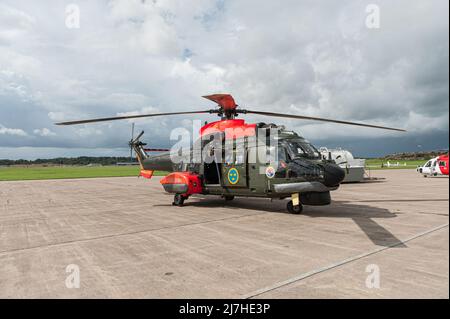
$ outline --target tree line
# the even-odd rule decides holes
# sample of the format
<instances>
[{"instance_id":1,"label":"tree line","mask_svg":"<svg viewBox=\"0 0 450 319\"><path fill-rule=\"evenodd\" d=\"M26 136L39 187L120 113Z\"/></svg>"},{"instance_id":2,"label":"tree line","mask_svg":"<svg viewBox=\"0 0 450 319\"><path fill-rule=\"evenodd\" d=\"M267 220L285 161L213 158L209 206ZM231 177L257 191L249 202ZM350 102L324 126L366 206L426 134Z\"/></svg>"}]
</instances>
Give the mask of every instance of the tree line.
<instances>
[{"instance_id":1,"label":"tree line","mask_svg":"<svg viewBox=\"0 0 450 319\"><path fill-rule=\"evenodd\" d=\"M27 160L23 159L16 160L0 159L0 166L27 165L65 165L82 166L91 164L107 166L108 165L115 165L118 163L130 163L130 157L95 157L81 156L83 157L69 158L63 157L48 159ZM448 153L448 150L441 150L439 151L419 152L403 153L393 154L385 156L381 159L388 160L425 160L443 154Z\"/></svg>"},{"instance_id":2,"label":"tree line","mask_svg":"<svg viewBox=\"0 0 450 319\"><path fill-rule=\"evenodd\" d=\"M446 150L426 151L414 152L410 152L398 153L385 156L381 159L390 160L426 160L439 156L439 155L448 154L449 150L448 149Z\"/></svg>"}]
</instances>

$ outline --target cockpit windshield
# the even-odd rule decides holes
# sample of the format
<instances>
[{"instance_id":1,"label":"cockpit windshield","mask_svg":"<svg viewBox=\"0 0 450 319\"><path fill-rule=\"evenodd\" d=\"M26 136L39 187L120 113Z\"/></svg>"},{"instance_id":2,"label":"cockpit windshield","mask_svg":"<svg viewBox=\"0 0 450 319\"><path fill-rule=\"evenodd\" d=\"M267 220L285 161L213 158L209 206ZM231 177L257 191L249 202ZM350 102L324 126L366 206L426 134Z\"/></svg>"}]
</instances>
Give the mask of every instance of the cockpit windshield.
<instances>
[{"instance_id":1,"label":"cockpit windshield","mask_svg":"<svg viewBox=\"0 0 450 319\"><path fill-rule=\"evenodd\" d=\"M321 155L319 151L311 144L310 143L303 139L288 139L290 140L286 140L286 145L288 146L289 152L292 158L301 157L311 159L317 159L321 158Z\"/></svg>"}]
</instances>

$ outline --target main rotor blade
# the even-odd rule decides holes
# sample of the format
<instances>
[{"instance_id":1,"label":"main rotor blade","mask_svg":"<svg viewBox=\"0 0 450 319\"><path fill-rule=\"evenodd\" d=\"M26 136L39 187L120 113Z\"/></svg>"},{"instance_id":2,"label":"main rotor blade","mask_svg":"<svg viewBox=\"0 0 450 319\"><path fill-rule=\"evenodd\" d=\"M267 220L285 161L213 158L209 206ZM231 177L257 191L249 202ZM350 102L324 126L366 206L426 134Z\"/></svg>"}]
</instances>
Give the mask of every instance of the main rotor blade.
<instances>
[{"instance_id":1,"label":"main rotor blade","mask_svg":"<svg viewBox=\"0 0 450 319\"><path fill-rule=\"evenodd\" d=\"M71 121L55 123L57 125L75 125L91 123L111 121L118 120L141 118L151 117L164 116L183 115L190 114L208 114L216 112L216 110L206 110L204 111L193 111L179 112L159 113L139 115L121 116L101 118L82 120Z\"/></svg>"},{"instance_id":2,"label":"main rotor blade","mask_svg":"<svg viewBox=\"0 0 450 319\"><path fill-rule=\"evenodd\" d=\"M375 125L361 123L345 121L329 119L325 118L314 117L297 115L285 114L280 113L266 112L246 110L236 110L240 113L247 114L254 114L267 116L287 118L300 119L318 121L335 123L342 124L359 126L366 127L382 129L397 131L406 132L406 130L402 129L387 127Z\"/></svg>"}]
</instances>

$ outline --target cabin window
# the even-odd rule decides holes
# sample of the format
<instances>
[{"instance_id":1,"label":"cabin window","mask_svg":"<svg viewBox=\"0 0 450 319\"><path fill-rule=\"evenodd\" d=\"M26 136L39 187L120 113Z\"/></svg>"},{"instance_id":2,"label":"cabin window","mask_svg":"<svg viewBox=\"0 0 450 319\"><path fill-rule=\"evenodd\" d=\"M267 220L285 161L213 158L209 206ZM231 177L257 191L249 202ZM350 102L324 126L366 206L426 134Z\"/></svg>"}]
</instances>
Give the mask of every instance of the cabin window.
<instances>
[{"instance_id":1,"label":"cabin window","mask_svg":"<svg viewBox=\"0 0 450 319\"><path fill-rule=\"evenodd\" d=\"M235 150L232 152L225 152L224 158L224 162L228 165L240 165L245 164L245 153L241 150Z\"/></svg>"},{"instance_id":2,"label":"cabin window","mask_svg":"<svg viewBox=\"0 0 450 319\"><path fill-rule=\"evenodd\" d=\"M245 163L245 154L241 151L237 152L236 151L235 158L235 163L236 165L240 165Z\"/></svg>"},{"instance_id":3,"label":"cabin window","mask_svg":"<svg viewBox=\"0 0 450 319\"><path fill-rule=\"evenodd\" d=\"M444 161L440 161L439 164L439 166L444 167L446 167L446 162Z\"/></svg>"},{"instance_id":4,"label":"cabin window","mask_svg":"<svg viewBox=\"0 0 450 319\"><path fill-rule=\"evenodd\" d=\"M193 172L194 173L199 174L200 170L200 164L196 163L190 163L188 164L187 165L187 171Z\"/></svg>"},{"instance_id":5,"label":"cabin window","mask_svg":"<svg viewBox=\"0 0 450 319\"><path fill-rule=\"evenodd\" d=\"M229 152L225 152L224 161L227 165L229 165L233 164L234 160L233 161L234 153L234 152L227 151Z\"/></svg>"}]
</instances>

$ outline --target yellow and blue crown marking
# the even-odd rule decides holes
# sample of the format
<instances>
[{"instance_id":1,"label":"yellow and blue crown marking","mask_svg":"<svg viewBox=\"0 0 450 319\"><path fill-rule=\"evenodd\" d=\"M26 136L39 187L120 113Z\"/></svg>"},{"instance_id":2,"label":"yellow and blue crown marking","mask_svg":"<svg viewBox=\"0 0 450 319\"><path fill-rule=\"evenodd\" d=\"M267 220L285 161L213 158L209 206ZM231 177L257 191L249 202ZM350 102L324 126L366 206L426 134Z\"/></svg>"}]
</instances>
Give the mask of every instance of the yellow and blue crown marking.
<instances>
[{"instance_id":1,"label":"yellow and blue crown marking","mask_svg":"<svg viewBox=\"0 0 450 319\"><path fill-rule=\"evenodd\" d=\"M228 172L228 180L230 184L237 184L239 181L239 173L237 169L235 168L231 168Z\"/></svg>"}]
</instances>

